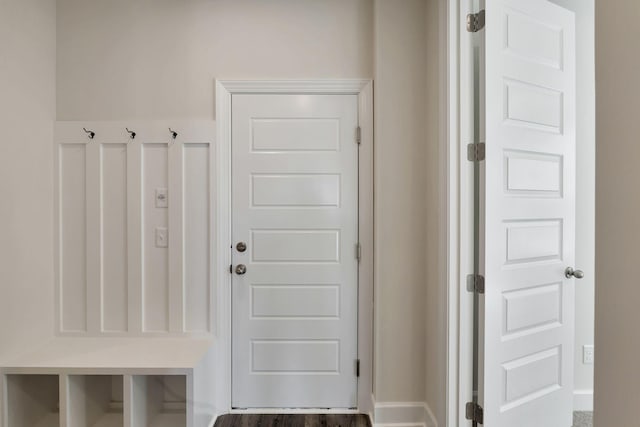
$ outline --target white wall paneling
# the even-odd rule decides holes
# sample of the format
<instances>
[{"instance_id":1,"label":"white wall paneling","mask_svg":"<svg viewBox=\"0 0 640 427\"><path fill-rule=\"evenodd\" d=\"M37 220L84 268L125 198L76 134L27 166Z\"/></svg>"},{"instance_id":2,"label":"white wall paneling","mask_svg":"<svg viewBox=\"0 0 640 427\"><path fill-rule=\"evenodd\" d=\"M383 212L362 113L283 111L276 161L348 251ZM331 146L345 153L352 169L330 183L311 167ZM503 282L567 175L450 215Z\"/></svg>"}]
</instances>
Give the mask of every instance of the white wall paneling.
<instances>
[{"instance_id":1,"label":"white wall paneling","mask_svg":"<svg viewBox=\"0 0 640 427\"><path fill-rule=\"evenodd\" d=\"M211 267L213 263L210 244L212 240L210 218L212 209L210 198L212 187L212 182L202 177L211 177L211 167L210 158L212 150L208 144L184 144L183 149L184 226L184 274L185 282L184 305L189 308L185 312L185 330L190 331L210 332L211 321L209 308L211 303Z\"/></svg>"},{"instance_id":2,"label":"white wall paneling","mask_svg":"<svg viewBox=\"0 0 640 427\"><path fill-rule=\"evenodd\" d=\"M213 260L211 225L213 210L213 143L214 125L212 121L188 122L58 122L56 126L57 180L57 259L59 271L57 282L58 333L65 335L135 335L198 334L211 332L211 267ZM95 139L89 139L82 127L95 131ZM125 128L136 132L136 139L131 139ZM174 141L169 126L179 134Z\"/></svg>"},{"instance_id":3,"label":"white wall paneling","mask_svg":"<svg viewBox=\"0 0 640 427\"><path fill-rule=\"evenodd\" d=\"M118 332L126 332L128 328L128 261L127 184L127 144L103 144L100 148L101 163L100 168L102 175L100 195L101 195L100 205L102 208L101 217L101 296L102 300L101 331Z\"/></svg>"},{"instance_id":4,"label":"white wall paneling","mask_svg":"<svg viewBox=\"0 0 640 427\"><path fill-rule=\"evenodd\" d=\"M87 331L87 305L86 234L86 146L75 144L60 144L57 151L59 156L58 167L58 193L59 215L58 231L59 239L58 251L59 265L59 310L60 330L66 332Z\"/></svg>"},{"instance_id":5,"label":"white wall paneling","mask_svg":"<svg viewBox=\"0 0 640 427\"><path fill-rule=\"evenodd\" d=\"M156 206L156 192L161 189L168 189L168 145L151 143L142 145L142 200L143 222L142 236L143 244L143 281L142 285L143 301L143 332L164 332L169 331L169 252L168 242L164 247L156 242L157 234L162 230L169 230L169 215L168 208L160 208ZM164 238L173 243L167 233ZM175 202L171 193L171 205Z\"/></svg>"}]
</instances>

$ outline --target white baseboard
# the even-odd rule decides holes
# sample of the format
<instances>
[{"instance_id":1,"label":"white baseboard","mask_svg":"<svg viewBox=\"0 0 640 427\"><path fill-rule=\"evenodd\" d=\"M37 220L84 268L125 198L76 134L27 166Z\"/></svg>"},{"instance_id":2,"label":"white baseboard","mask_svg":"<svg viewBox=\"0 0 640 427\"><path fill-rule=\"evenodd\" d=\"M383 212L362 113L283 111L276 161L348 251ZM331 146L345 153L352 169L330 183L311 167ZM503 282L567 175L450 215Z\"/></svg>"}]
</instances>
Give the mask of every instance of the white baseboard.
<instances>
[{"instance_id":1,"label":"white baseboard","mask_svg":"<svg viewBox=\"0 0 640 427\"><path fill-rule=\"evenodd\" d=\"M376 402L374 408L374 413L372 418L372 422L375 427L391 426L392 427L437 427L437 423L431 410L427 404L422 402Z\"/></svg>"},{"instance_id":2,"label":"white baseboard","mask_svg":"<svg viewBox=\"0 0 640 427\"><path fill-rule=\"evenodd\" d=\"M586 389L584 390L574 390L574 411L593 411L593 390Z\"/></svg>"}]
</instances>

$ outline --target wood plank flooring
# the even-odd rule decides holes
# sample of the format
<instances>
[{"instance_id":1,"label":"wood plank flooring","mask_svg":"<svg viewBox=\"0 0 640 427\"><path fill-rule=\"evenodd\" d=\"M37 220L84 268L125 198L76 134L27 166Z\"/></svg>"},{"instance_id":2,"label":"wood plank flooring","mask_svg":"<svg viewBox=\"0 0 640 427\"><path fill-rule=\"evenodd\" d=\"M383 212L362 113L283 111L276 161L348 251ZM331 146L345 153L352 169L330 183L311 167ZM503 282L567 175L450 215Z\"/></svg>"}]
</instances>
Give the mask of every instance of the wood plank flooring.
<instances>
[{"instance_id":1,"label":"wood plank flooring","mask_svg":"<svg viewBox=\"0 0 640 427\"><path fill-rule=\"evenodd\" d=\"M214 427L371 427L370 421L368 416L361 414L227 414L217 418Z\"/></svg>"}]
</instances>

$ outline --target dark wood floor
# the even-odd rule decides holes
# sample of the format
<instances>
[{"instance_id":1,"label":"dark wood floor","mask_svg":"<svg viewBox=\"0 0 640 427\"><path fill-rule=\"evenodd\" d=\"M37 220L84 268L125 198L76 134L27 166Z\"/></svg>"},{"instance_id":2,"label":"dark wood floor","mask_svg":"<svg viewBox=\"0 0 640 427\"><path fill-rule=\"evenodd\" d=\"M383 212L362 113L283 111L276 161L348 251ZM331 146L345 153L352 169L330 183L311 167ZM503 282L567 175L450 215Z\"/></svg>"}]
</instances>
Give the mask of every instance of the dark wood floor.
<instances>
[{"instance_id":1,"label":"dark wood floor","mask_svg":"<svg viewBox=\"0 0 640 427\"><path fill-rule=\"evenodd\" d=\"M371 427L368 416L360 414L227 414L217 418L214 427Z\"/></svg>"}]
</instances>

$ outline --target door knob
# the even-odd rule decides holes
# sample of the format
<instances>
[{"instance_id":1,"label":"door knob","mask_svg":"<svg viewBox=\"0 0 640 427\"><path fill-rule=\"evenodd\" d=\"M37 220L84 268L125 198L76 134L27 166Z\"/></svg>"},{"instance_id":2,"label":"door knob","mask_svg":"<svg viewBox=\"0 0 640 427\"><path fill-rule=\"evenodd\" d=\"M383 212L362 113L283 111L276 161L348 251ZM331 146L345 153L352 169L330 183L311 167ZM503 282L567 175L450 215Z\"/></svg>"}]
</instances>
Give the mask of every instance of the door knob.
<instances>
[{"instance_id":1,"label":"door knob","mask_svg":"<svg viewBox=\"0 0 640 427\"><path fill-rule=\"evenodd\" d=\"M244 275L245 274L247 270L246 265L242 264L238 264L240 265L237 265L235 270L236 274L240 275Z\"/></svg>"},{"instance_id":2,"label":"door knob","mask_svg":"<svg viewBox=\"0 0 640 427\"><path fill-rule=\"evenodd\" d=\"M584 275L583 271L579 270L575 270L571 267L567 267L565 271L565 276L566 278L570 278L574 277L577 279L581 279L585 276Z\"/></svg>"}]
</instances>

